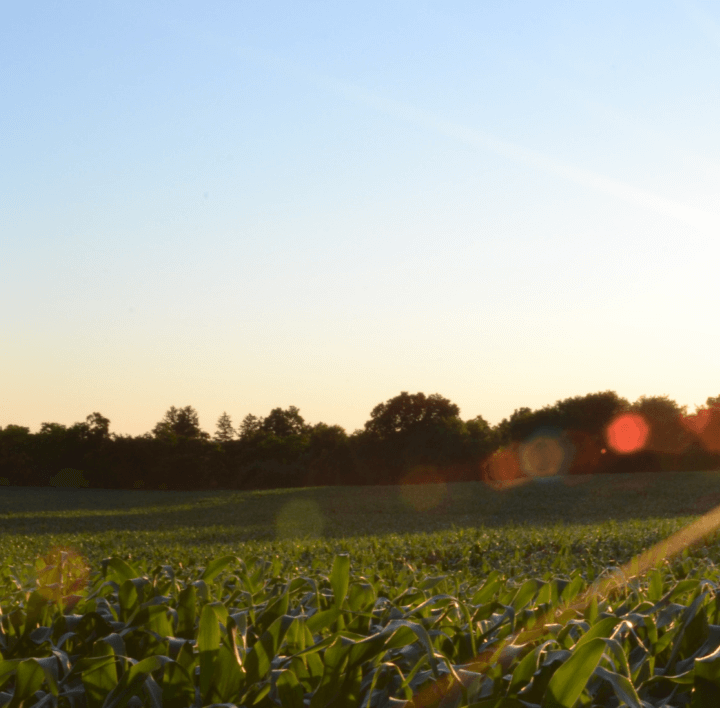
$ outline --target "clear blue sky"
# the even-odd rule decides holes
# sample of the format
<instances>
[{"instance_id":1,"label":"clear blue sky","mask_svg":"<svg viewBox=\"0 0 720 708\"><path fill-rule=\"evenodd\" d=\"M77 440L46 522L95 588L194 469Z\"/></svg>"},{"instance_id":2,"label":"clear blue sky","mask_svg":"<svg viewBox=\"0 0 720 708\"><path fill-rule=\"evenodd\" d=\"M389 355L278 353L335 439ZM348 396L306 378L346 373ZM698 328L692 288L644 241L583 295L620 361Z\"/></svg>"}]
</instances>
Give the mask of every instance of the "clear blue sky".
<instances>
[{"instance_id":1,"label":"clear blue sky","mask_svg":"<svg viewBox=\"0 0 720 708\"><path fill-rule=\"evenodd\" d=\"M76 423L95 410L109 417L114 432L136 434L150 430L170 406L194 405L209 432L224 410L238 423L246 414L266 415L272 407L297 405L308 422L339 423L350 431L363 425L375 405L403 391L443 394L459 405L464 419L480 414L494 424L520 406L539 407L564 397L611 389L633 400L641 395L667 394L691 408L720 393L718 286L720 245L720 8L714 2L451 2L268 2L47 2L6 4L0 24L0 275L1 317L0 424Z\"/></svg>"}]
</instances>

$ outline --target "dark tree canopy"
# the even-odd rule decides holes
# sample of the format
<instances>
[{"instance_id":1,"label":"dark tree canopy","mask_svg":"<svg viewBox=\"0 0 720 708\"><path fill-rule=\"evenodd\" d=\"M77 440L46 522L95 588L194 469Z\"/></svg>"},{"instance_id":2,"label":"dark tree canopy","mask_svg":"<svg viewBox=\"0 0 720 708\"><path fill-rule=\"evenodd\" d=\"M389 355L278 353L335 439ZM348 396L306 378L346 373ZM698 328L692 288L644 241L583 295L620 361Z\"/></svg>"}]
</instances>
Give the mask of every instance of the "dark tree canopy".
<instances>
[{"instance_id":1,"label":"dark tree canopy","mask_svg":"<svg viewBox=\"0 0 720 708\"><path fill-rule=\"evenodd\" d=\"M646 444L647 449L656 452L679 453L691 443L691 437L682 424L682 420L686 413L686 407L678 404L666 395L663 396L642 396L630 407L633 411L642 415L649 427L650 431L649 438Z\"/></svg>"},{"instance_id":2,"label":"dark tree canopy","mask_svg":"<svg viewBox=\"0 0 720 708\"><path fill-rule=\"evenodd\" d=\"M155 437L161 439L207 439L209 435L200 429L199 422L199 417L197 411L191 406L187 406L183 408L178 408L171 406L161 421L157 424L153 430Z\"/></svg>"},{"instance_id":3,"label":"dark tree canopy","mask_svg":"<svg viewBox=\"0 0 720 708\"><path fill-rule=\"evenodd\" d=\"M26 426L10 425L0 428L0 484L51 485L67 469L81 471L91 487L163 489L247 489L334 484L384 484L417 483L431 474L448 482L496 479L510 480L523 473L522 461L532 454L563 452L562 470L572 474L673 470L720 469L720 396L708 397L706 404L689 416L684 408L666 396L644 396L631 404L611 390L559 400L540 409L519 408L495 427L479 416L467 421L460 420L458 406L440 395L404 392L375 407L363 428L349 436L342 427L323 423L307 424L296 407L275 408L264 418L248 414L236 429L227 413L220 415L213 439L200 428L198 413L192 406L171 407L150 434L133 437L110 433L110 421L97 411L71 426L46 421L34 435ZM640 448L626 453L610 445L609 427L615 417L628 413L640 414L649 428Z\"/></svg>"},{"instance_id":4,"label":"dark tree canopy","mask_svg":"<svg viewBox=\"0 0 720 708\"><path fill-rule=\"evenodd\" d=\"M81 437L97 442L110 439L110 434L109 430L110 424L110 420L98 412L94 412L86 417L85 422L73 425L71 429L77 431Z\"/></svg>"},{"instance_id":5,"label":"dark tree canopy","mask_svg":"<svg viewBox=\"0 0 720 708\"><path fill-rule=\"evenodd\" d=\"M398 396L376 406L371 413L371 418L365 425L366 431L382 439L407 432L419 426L431 424L459 416L460 410L458 406L439 394L432 394L426 397L424 393L410 394L402 391Z\"/></svg>"},{"instance_id":6,"label":"dark tree canopy","mask_svg":"<svg viewBox=\"0 0 720 708\"><path fill-rule=\"evenodd\" d=\"M508 419L504 419L497 427L497 433L502 444L506 445L512 442L522 442L542 428L551 428L569 430L595 435L602 435L606 427L614 417L630 407L627 400L619 396L613 391L606 391L559 400L554 405L535 410L525 407L516 409Z\"/></svg>"},{"instance_id":7,"label":"dark tree canopy","mask_svg":"<svg viewBox=\"0 0 720 708\"><path fill-rule=\"evenodd\" d=\"M554 407L558 412L560 426L589 433L598 433L604 430L609 423L618 415L629 407L629 402L613 391L605 391L565 399L557 402Z\"/></svg>"},{"instance_id":8,"label":"dark tree canopy","mask_svg":"<svg viewBox=\"0 0 720 708\"><path fill-rule=\"evenodd\" d=\"M67 428L65 425L53 422L44 422L40 424L39 435L48 436L61 437L65 435Z\"/></svg>"},{"instance_id":9,"label":"dark tree canopy","mask_svg":"<svg viewBox=\"0 0 720 708\"><path fill-rule=\"evenodd\" d=\"M286 411L280 408L273 409L267 417L260 423L260 429L264 432L272 434L278 437L284 437L302 434L306 429L305 421L299 412L298 408L294 406L290 406Z\"/></svg>"}]
</instances>

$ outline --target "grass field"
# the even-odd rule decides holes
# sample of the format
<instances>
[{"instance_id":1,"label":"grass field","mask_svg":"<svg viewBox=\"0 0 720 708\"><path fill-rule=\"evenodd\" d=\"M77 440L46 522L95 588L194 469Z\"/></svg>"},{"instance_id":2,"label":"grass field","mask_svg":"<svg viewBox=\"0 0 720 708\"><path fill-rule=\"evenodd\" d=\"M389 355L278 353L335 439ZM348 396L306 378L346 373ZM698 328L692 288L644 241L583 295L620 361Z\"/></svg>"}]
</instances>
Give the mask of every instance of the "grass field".
<instances>
[{"instance_id":1,"label":"grass field","mask_svg":"<svg viewBox=\"0 0 720 708\"><path fill-rule=\"evenodd\" d=\"M407 487L360 487L200 493L3 488L0 505L0 705L77 707L253 705L320 708L333 706L479 708L606 706L720 706L720 545L716 535L612 591L599 584L608 573L720 503L720 473L707 472L540 480L501 491L472 483ZM51 551L59 547L72 551L65 556Z\"/></svg>"}]
</instances>

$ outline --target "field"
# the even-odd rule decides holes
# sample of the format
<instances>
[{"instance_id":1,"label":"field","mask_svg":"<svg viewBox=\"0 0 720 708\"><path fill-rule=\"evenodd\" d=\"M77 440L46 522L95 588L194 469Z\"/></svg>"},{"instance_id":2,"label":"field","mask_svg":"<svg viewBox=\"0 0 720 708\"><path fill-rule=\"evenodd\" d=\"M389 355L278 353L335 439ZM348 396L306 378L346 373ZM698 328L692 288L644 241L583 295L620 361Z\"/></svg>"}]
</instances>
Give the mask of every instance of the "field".
<instances>
[{"instance_id":1,"label":"field","mask_svg":"<svg viewBox=\"0 0 720 708\"><path fill-rule=\"evenodd\" d=\"M0 498L0 620L0 705L117 706L127 705L390 706L649 706L720 705L720 594L720 547L715 536L613 589L603 583L608 574L720 503L720 473L669 473L544 480L500 491L478 484L335 488L199 493L3 488Z\"/></svg>"}]
</instances>

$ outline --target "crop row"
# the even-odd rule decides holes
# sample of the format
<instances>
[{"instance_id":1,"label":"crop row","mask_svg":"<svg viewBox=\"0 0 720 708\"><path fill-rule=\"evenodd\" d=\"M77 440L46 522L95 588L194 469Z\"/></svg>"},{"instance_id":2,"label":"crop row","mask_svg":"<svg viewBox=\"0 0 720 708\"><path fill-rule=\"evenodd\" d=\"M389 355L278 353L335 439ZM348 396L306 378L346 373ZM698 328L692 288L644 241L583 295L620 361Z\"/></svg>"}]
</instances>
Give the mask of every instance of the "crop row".
<instances>
[{"instance_id":1,"label":"crop row","mask_svg":"<svg viewBox=\"0 0 720 708\"><path fill-rule=\"evenodd\" d=\"M493 570L479 583L461 581L452 574L431 576L402 561L380 570L353 571L348 554L337 555L327 568L295 573L279 558L223 556L198 569L162 565L152 568L117 557L106 558L93 572L72 552L56 551L36 563L32 573L5 566L0 573L0 706L49 706L101 708L142 705L176 707L222 705L319 707L468 706L543 706L720 706L720 572L708 561L701 567L689 558L653 569L643 579L632 579L608 597L597 597L579 571L565 577L513 579Z\"/></svg>"}]
</instances>

